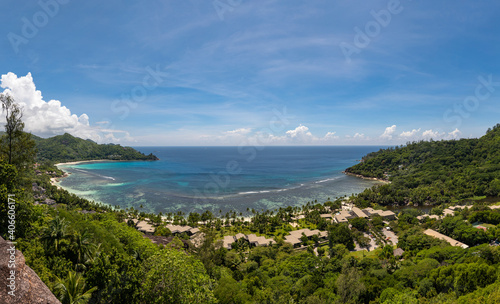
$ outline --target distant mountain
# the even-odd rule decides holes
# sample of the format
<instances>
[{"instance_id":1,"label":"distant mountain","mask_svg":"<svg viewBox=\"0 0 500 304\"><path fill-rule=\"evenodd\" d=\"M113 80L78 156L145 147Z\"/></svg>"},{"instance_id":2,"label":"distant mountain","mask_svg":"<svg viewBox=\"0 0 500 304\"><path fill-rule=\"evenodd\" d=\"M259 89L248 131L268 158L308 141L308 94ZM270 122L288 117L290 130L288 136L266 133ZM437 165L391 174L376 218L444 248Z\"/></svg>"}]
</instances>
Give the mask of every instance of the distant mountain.
<instances>
[{"instance_id":1,"label":"distant mountain","mask_svg":"<svg viewBox=\"0 0 500 304\"><path fill-rule=\"evenodd\" d=\"M349 173L389 180L392 183L374 189L367 190L359 196L360 200L383 205L396 204L437 204L469 198L476 196L499 196L500 192L500 123L478 139L469 139L413 142L403 146L386 149L371 153L362 158L362 162L345 170Z\"/></svg>"},{"instance_id":2,"label":"distant mountain","mask_svg":"<svg viewBox=\"0 0 500 304\"><path fill-rule=\"evenodd\" d=\"M38 161L48 160L56 162L63 162L83 160L96 160L100 159L119 160L159 160L156 156L152 154L146 155L130 147L124 147L120 145L112 144L98 144L91 140L86 140L72 136L66 132L64 135L60 135L45 139L37 136L33 136L38 150L37 157Z\"/></svg>"}]
</instances>

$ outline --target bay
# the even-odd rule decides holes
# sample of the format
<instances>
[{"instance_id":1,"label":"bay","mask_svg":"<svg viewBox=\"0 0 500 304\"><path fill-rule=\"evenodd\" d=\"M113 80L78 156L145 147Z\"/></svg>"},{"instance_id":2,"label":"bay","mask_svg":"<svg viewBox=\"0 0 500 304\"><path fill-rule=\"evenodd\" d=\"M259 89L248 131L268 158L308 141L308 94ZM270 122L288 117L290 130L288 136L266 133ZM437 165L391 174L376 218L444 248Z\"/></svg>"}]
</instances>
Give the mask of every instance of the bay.
<instances>
[{"instance_id":1,"label":"bay","mask_svg":"<svg viewBox=\"0 0 500 304\"><path fill-rule=\"evenodd\" d=\"M58 184L71 192L94 201L124 208L133 207L146 212L201 212L209 210L215 213L224 213L231 210L248 214L250 209L259 210L273 209L289 206L301 206L310 201L317 201L322 203L327 200L357 193L379 183L344 175L342 171L358 162L360 157L384 147L368 146L306 146L288 147L134 147L145 154L153 153L159 157L160 161L92 162L73 164L63 164L58 167L71 174Z\"/></svg>"}]
</instances>

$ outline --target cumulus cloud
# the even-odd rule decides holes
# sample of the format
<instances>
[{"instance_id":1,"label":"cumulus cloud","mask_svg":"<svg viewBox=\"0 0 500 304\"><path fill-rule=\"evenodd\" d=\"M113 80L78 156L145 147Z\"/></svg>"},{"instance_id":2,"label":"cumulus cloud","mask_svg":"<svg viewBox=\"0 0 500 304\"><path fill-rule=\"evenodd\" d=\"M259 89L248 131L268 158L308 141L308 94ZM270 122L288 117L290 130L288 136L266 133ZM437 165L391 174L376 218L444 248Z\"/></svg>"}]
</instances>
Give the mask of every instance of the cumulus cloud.
<instances>
[{"instance_id":1,"label":"cumulus cloud","mask_svg":"<svg viewBox=\"0 0 500 304\"><path fill-rule=\"evenodd\" d=\"M361 133L354 133L356 134L352 137L355 139L364 139L365 137L365 135Z\"/></svg>"},{"instance_id":2,"label":"cumulus cloud","mask_svg":"<svg viewBox=\"0 0 500 304\"><path fill-rule=\"evenodd\" d=\"M391 140L393 137L394 132L395 134L396 129L396 125L392 125L392 126L386 128L384 132L380 137L384 139Z\"/></svg>"},{"instance_id":3,"label":"cumulus cloud","mask_svg":"<svg viewBox=\"0 0 500 304\"><path fill-rule=\"evenodd\" d=\"M335 132L328 132L324 137L325 140L336 139L340 138L338 137L340 136L334 135L337 133Z\"/></svg>"},{"instance_id":4,"label":"cumulus cloud","mask_svg":"<svg viewBox=\"0 0 500 304\"><path fill-rule=\"evenodd\" d=\"M403 138L412 138L416 136L419 131L420 133L421 128L417 129L413 129L412 131L403 131L399 136Z\"/></svg>"},{"instance_id":5,"label":"cumulus cloud","mask_svg":"<svg viewBox=\"0 0 500 304\"><path fill-rule=\"evenodd\" d=\"M457 127L454 131L448 133L448 137L451 139L458 139L462 133Z\"/></svg>"},{"instance_id":6,"label":"cumulus cloud","mask_svg":"<svg viewBox=\"0 0 500 304\"><path fill-rule=\"evenodd\" d=\"M253 130L250 128L241 128L233 130L224 132L224 134L229 135L244 135L248 134Z\"/></svg>"},{"instance_id":7,"label":"cumulus cloud","mask_svg":"<svg viewBox=\"0 0 500 304\"><path fill-rule=\"evenodd\" d=\"M354 133L354 135L337 135L337 133L332 131L328 132L323 136L316 136L305 124L301 124L296 127L278 134L268 132L272 131L268 129L237 128L233 130L221 132L218 136L207 135L202 138L205 142L215 142L226 145L252 145L257 146L280 145L332 145L355 144L380 144L382 139L391 141L391 143L404 143L410 140L429 140L454 139L459 138L462 132L457 129L448 133L431 129L421 132L422 128L414 129L410 131L404 131L398 134L396 132L396 125L385 128L383 134L377 137L371 137L359 132Z\"/></svg>"},{"instance_id":8,"label":"cumulus cloud","mask_svg":"<svg viewBox=\"0 0 500 304\"><path fill-rule=\"evenodd\" d=\"M247 139L247 142L253 145L259 145L263 146L268 145L290 145L309 144L313 145L330 144L335 144L340 137L334 132L327 132L323 137L319 137L312 134L312 133L308 127L302 124L294 129L287 130L283 135L273 134L267 133L263 131L257 131L252 134L248 134L245 138Z\"/></svg>"},{"instance_id":9,"label":"cumulus cloud","mask_svg":"<svg viewBox=\"0 0 500 304\"><path fill-rule=\"evenodd\" d=\"M105 129L91 126L89 122L89 116L84 113L79 116L71 113L71 111L58 100L51 100L47 102L43 98L41 91L37 90L31 73L23 77L17 77L16 74L10 72L3 76L2 74L0 87L4 89L3 93L12 96L15 100L23 109L23 120L25 124L25 131L44 137L48 137L68 133L81 138L93 140L97 142L118 142L121 140L134 141L127 132L119 130ZM5 124L5 117L1 116L0 122Z\"/></svg>"},{"instance_id":10,"label":"cumulus cloud","mask_svg":"<svg viewBox=\"0 0 500 304\"><path fill-rule=\"evenodd\" d=\"M296 128L294 130L290 130L286 132L286 135L290 138L299 138L301 139L306 138L310 138L313 136L311 132L310 133L309 128L301 124Z\"/></svg>"},{"instance_id":11,"label":"cumulus cloud","mask_svg":"<svg viewBox=\"0 0 500 304\"><path fill-rule=\"evenodd\" d=\"M437 140L443 137L445 134L444 132L440 133L439 131L434 131L431 129L429 130L427 130L422 133L422 137L425 139L432 139Z\"/></svg>"}]
</instances>

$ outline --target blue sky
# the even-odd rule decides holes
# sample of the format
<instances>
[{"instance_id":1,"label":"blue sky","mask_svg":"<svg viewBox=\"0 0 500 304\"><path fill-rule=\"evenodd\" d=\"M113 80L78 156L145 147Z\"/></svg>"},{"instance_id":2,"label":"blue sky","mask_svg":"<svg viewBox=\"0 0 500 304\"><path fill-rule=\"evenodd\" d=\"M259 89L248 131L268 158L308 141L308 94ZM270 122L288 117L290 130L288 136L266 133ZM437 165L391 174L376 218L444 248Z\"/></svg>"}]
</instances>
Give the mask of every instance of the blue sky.
<instances>
[{"instance_id":1,"label":"blue sky","mask_svg":"<svg viewBox=\"0 0 500 304\"><path fill-rule=\"evenodd\" d=\"M113 142L131 145L338 145L401 144L410 140L479 137L490 127L500 122L500 35L500 3L493 1L369 1L349 0L327 1L254 1L245 0L187 1L94 1L48 0L23 2L7 0L0 15L0 69L2 89L12 94L25 110L26 126L29 131L45 137L67 132L101 142Z\"/></svg>"}]
</instances>

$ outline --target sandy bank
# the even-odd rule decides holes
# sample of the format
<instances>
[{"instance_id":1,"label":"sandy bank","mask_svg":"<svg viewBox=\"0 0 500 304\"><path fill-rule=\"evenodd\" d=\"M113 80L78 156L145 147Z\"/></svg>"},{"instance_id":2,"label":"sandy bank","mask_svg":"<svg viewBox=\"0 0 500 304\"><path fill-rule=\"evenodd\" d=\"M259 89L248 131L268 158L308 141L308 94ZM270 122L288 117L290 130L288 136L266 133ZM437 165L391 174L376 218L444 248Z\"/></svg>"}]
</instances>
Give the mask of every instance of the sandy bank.
<instances>
[{"instance_id":1,"label":"sandy bank","mask_svg":"<svg viewBox=\"0 0 500 304\"><path fill-rule=\"evenodd\" d=\"M61 165L74 165L82 163L95 162L112 162L116 160L104 160L100 159L102 160L86 160L82 161L64 162L55 164L56 167L59 167Z\"/></svg>"},{"instance_id":2,"label":"sandy bank","mask_svg":"<svg viewBox=\"0 0 500 304\"><path fill-rule=\"evenodd\" d=\"M367 180L379 181L380 182L386 183L390 183L390 181L383 179L371 177L367 177L359 174L350 173L350 172L343 171L342 173L345 173L343 174L348 175L360 178Z\"/></svg>"},{"instance_id":3,"label":"sandy bank","mask_svg":"<svg viewBox=\"0 0 500 304\"><path fill-rule=\"evenodd\" d=\"M56 167L61 170L59 167L59 166L64 165L74 165L83 163L96 162L109 162L114 160L83 160L85 161L80 161L64 162L55 164ZM52 185L57 187L59 189L65 189L59 185L60 181L64 178L69 176L69 173L66 172L62 170L64 172L63 176L49 178Z\"/></svg>"}]
</instances>

